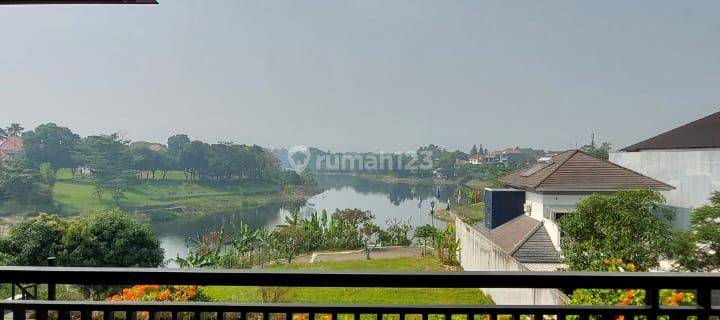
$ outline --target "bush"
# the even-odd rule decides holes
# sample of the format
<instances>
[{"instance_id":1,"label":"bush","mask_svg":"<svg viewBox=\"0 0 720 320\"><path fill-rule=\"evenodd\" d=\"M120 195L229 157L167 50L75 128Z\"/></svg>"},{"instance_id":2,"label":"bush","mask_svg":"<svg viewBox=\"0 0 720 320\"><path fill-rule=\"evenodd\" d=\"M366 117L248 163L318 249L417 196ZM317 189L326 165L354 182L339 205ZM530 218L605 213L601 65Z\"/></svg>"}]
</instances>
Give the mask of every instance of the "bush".
<instances>
[{"instance_id":1,"label":"bush","mask_svg":"<svg viewBox=\"0 0 720 320\"><path fill-rule=\"evenodd\" d=\"M69 266L114 267L157 267L163 263L163 251L158 240L148 225L142 224L132 219L124 212L117 210L112 210L83 217L72 222L63 240L62 265Z\"/></svg>"},{"instance_id":2,"label":"bush","mask_svg":"<svg viewBox=\"0 0 720 320\"><path fill-rule=\"evenodd\" d=\"M19 265L42 266L47 265L47 258L53 256L62 251L62 241L68 227L67 222L54 215L47 215L43 213L34 218L27 219L11 228L7 237L0 242L1 251L5 257L4 262L11 265Z\"/></svg>"}]
</instances>

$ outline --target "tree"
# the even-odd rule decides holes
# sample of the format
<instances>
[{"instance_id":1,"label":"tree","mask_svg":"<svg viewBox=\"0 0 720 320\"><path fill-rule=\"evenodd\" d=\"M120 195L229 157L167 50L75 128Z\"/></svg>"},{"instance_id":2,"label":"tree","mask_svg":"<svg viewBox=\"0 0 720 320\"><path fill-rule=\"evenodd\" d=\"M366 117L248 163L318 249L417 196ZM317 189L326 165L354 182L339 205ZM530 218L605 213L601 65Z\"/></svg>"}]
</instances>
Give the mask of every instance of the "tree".
<instances>
[{"instance_id":1,"label":"tree","mask_svg":"<svg viewBox=\"0 0 720 320\"><path fill-rule=\"evenodd\" d=\"M179 156L180 152L186 144L190 143L190 140L187 134L177 134L168 138L167 144L168 148L168 152L175 157Z\"/></svg>"},{"instance_id":2,"label":"tree","mask_svg":"<svg viewBox=\"0 0 720 320\"><path fill-rule=\"evenodd\" d=\"M50 188L52 189L54 186L56 182L56 171L52 169L51 165L48 163L44 163L39 166L39 174L42 181L44 183Z\"/></svg>"},{"instance_id":3,"label":"tree","mask_svg":"<svg viewBox=\"0 0 720 320\"><path fill-rule=\"evenodd\" d=\"M146 181L152 176L153 181L155 178L156 172L162 168L164 164L163 153L167 153L161 145L138 141L140 142L134 142L129 145L129 149L132 155L132 162L133 168L140 172L141 179L144 172ZM161 148L159 150L153 147Z\"/></svg>"},{"instance_id":4,"label":"tree","mask_svg":"<svg viewBox=\"0 0 720 320\"><path fill-rule=\"evenodd\" d=\"M288 264L290 264L296 255L301 249L301 245L305 242L304 236L305 234L298 225L281 225L272 232L273 242L276 247L275 249L286 259Z\"/></svg>"},{"instance_id":5,"label":"tree","mask_svg":"<svg viewBox=\"0 0 720 320\"><path fill-rule=\"evenodd\" d=\"M24 160L17 160L15 161L0 161L0 196L15 200L21 203L50 203L52 200L52 190L43 184L38 170L33 168L28 168Z\"/></svg>"},{"instance_id":6,"label":"tree","mask_svg":"<svg viewBox=\"0 0 720 320\"><path fill-rule=\"evenodd\" d=\"M720 270L720 192L715 192L710 199L711 204L700 207L693 210L691 220L691 225L689 231L677 237L676 248L675 247L677 261L675 267L680 270L698 272L710 272Z\"/></svg>"},{"instance_id":7,"label":"tree","mask_svg":"<svg viewBox=\"0 0 720 320\"><path fill-rule=\"evenodd\" d=\"M12 258L7 262L12 265L37 266L46 266L48 257L55 256L62 251L62 239L67 229L67 222L54 215L52 216L41 213L37 217L24 220L11 228L6 238L2 239L1 252Z\"/></svg>"},{"instance_id":8,"label":"tree","mask_svg":"<svg viewBox=\"0 0 720 320\"><path fill-rule=\"evenodd\" d=\"M24 129L20 124L16 123L11 123L11 124L6 130L9 136L20 136Z\"/></svg>"},{"instance_id":9,"label":"tree","mask_svg":"<svg viewBox=\"0 0 720 320\"><path fill-rule=\"evenodd\" d=\"M61 262L63 266L108 267L156 267L161 265L163 261L163 251L160 247L160 242L148 225L139 223L131 218L124 212L117 210L110 210L104 212L82 217L71 222L63 239L63 249Z\"/></svg>"},{"instance_id":10,"label":"tree","mask_svg":"<svg viewBox=\"0 0 720 320\"><path fill-rule=\"evenodd\" d=\"M431 225L427 224L416 228L415 232L414 237L419 239L422 243L423 247L423 254L426 254L427 245L435 235L439 231Z\"/></svg>"},{"instance_id":11,"label":"tree","mask_svg":"<svg viewBox=\"0 0 720 320\"><path fill-rule=\"evenodd\" d=\"M183 169L186 176L186 180L194 180L203 172L208 168L208 160L209 146L203 142L195 140L184 145L180 151L178 157L178 166Z\"/></svg>"},{"instance_id":12,"label":"tree","mask_svg":"<svg viewBox=\"0 0 720 320\"><path fill-rule=\"evenodd\" d=\"M371 241L377 237L381 230L379 226L371 222L365 222L360 230L362 235L362 240L365 254L367 260L370 260L370 255L372 248Z\"/></svg>"},{"instance_id":13,"label":"tree","mask_svg":"<svg viewBox=\"0 0 720 320\"><path fill-rule=\"evenodd\" d=\"M575 211L564 215L559 220L559 225L564 235L561 240L564 262L570 270L585 271L598 271L604 268L603 260L608 259L617 259L633 262L639 271L646 271L659 265L659 260L668 254L673 234L670 223L671 214L662 210L658 205L664 202L663 197L657 192L645 189L639 190L621 190L609 195L594 194L578 203Z\"/></svg>"},{"instance_id":14,"label":"tree","mask_svg":"<svg viewBox=\"0 0 720 320\"><path fill-rule=\"evenodd\" d=\"M476 146L477 145L473 145L470 151L470 155L473 156L479 155L478 154L478 150Z\"/></svg>"},{"instance_id":15,"label":"tree","mask_svg":"<svg viewBox=\"0 0 720 320\"><path fill-rule=\"evenodd\" d=\"M54 171L60 168L74 168L78 165L72 158L72 154L76 144L80 141L80 137L69 129L65 127L60 127L53 123L41 124L32 131L25 132L22 136L24 154L30 164L36 167L43 163L48 163Z\"/></svg>"},{"instance_id":16,"label":"tree","mask_svg":"<svg viewBox=\"0 0 720 320\"><path fill-rule=\"evenodd\" d=\"M4 128L0 128L0 140L3 140L7 138L8 137L8 133L7 132Z\"/></svg>"},{"instance_id":17,"label":"tree","mask_svg":"<svg viewBox=\"0 0 720 320\"><path fill-rule=\"evenodd\" d=\"M113 199L117 202L124 197L124 192L134 180L135 172L130 170L131 160L131 156L128 146L129 141L121 140L117 134L103 135L89 136L81 140L73 154L73 159L89 168L93 177L94 193L101 201L103 193L107 191L111 192Z\"/></svg>"},{"instance_id":18,"label":"tree","mask_svg":"<svg viewBox=\"0 0 720 320\"><path fill-rule=\"evenodd\" d=\"M604 142L599 146L596 145L595 140L594 133L591 137L591 143L587 145L581 146L580 150L597 158L604 160L609 160L609 152L611 148L611 144L607 142Z\"/></svg>"}]
</instances>

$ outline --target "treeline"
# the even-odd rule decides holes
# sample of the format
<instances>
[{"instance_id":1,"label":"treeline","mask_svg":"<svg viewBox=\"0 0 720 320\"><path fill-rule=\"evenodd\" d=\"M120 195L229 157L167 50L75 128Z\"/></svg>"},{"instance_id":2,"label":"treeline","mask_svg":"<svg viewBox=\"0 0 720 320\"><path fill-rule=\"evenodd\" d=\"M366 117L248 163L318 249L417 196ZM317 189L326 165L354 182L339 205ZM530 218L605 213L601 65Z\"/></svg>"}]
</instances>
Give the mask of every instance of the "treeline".
<instances>
[{"instance_id":1,"label":"treeline","mask_svg":"<svg viewBox=\"0 0 720 320\"><path fill-rule=\"evenodd\" d=\"M169 171L183 171L186 181L212 180L219 181L228 181L246 179L263 179L276 181L282 184L298 185L312 183L312 177L301 176L294 172L280 170L279 161L267 150L259 146L221 142L213 144L191 139L185 134L177 134L169 137L166 144L122 139L118 134L104 134L81 137L70 129L50 123L40 125L33 130L25 132L18 125L11 133L22 137L23 149L19 156L0 165L0 194L24 202L36 200L21 195L38 194L48 194L56 182L56 174L59 169L66 168L72 172L73 180L80 172L85 180L94 185L94 195L100 200L108 193L116 202L125 198L125 191L134 184L153 179L166 179Z\"/></svg>"}]
</instances>

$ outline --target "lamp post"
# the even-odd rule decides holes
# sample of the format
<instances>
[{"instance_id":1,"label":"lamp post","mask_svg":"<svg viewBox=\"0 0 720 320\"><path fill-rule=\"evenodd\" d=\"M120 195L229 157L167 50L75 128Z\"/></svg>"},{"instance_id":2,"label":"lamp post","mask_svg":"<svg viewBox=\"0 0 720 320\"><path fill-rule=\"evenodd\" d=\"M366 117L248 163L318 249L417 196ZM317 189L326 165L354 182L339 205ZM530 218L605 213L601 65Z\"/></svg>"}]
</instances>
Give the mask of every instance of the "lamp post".
<instances>
[{"instance_id":1,"label":"lamp post","mask_svg":"<svg viewBox=\"0 0 720 320\"><path fill-rule=\"evenodd\" d=\"M434 221L434 215L435 201L431 201L430 205L431 207L430 214L431 218L431 222L433 229L434 230L435 230Z\"/></svg>"}]
</instances>

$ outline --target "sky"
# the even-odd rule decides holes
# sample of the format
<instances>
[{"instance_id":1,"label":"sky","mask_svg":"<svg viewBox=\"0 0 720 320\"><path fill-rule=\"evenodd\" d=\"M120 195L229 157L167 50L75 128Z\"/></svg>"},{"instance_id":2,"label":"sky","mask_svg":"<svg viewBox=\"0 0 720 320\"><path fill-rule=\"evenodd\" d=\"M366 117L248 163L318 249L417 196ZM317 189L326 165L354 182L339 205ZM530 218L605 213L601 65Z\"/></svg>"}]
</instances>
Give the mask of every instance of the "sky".
<instances>
[{"instance_id":1,"label":"sky","mask_svg":"<svg viewBox=\"0 0 720 320\"><path fill-rule=\"evenodd\" d=\"M209 142L228 141L272 147L310 145L335 151L401 151L432 143L451 149L469 150L474 143L493 149L513 146L566 150L587 143L594 132L598 141L609 141L618 149L720 110L720 1L484 1L380 0L332 1L160 0L160 5L92 5L0 6L0 126L19 121L27 129L51 121L84 135L119 132L128 139L163 142L174 133L188 133L192 138Z\"/></svg>"}]
</instances>

